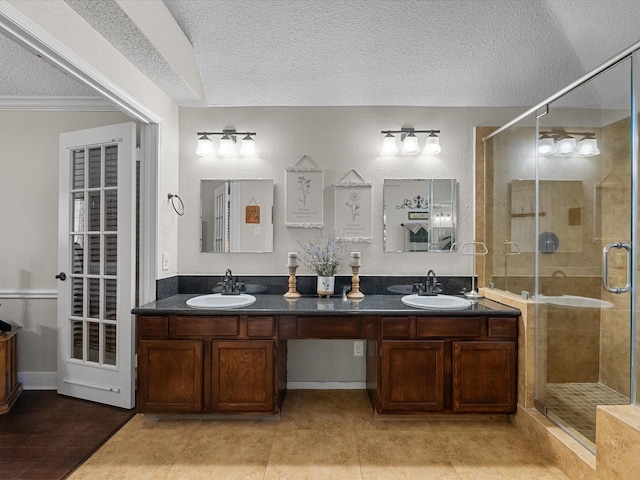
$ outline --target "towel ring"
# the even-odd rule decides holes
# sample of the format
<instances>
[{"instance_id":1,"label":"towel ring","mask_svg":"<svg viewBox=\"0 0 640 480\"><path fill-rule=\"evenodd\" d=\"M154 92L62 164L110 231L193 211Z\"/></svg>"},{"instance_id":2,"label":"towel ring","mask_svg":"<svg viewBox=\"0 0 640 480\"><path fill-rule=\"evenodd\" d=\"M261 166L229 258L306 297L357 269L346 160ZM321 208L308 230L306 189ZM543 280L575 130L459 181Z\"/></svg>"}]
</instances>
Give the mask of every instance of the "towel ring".
<instances>
[{"instance_id":1,"label":"towel ring","mask_svg":"<svg viewBox=\"0 0 640 480\"><path fill-rule=\"evenodd\" d=\"M183 216L185 211L184 204L181 198L176 194L168 193L168 198L171 203L171 205L174 210L179 216ZM180 209L176 208L176 206L175 201L176 197L179 202Z\"/></svg>"}]
</instances>

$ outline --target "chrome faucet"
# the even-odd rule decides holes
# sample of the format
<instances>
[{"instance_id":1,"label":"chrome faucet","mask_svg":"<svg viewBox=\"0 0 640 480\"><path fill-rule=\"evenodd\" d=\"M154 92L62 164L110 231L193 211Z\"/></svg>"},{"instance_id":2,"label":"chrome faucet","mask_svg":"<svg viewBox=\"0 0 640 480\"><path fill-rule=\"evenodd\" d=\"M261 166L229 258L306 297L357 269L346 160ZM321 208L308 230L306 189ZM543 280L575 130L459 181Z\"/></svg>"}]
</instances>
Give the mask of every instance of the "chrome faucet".
<instances>
[{"instance_id":1,"label":"chrome faucet","mask_svg":"<svg viewBox=\"0 0 640 480\"><path fill-rule=\"evenodd\" d=\"M437 285L438 285L436 273L430 269L427 273L425 279L424 287L424 291L423 295L432 296L437 295Z\"/></svg>"},{"instance_id":2,"label":"chrome faucet","mask_svg":"<svg viewBox=\"0 0 640 480\"><path fill-rule=\"evenodd\" d=\"M240 294L240 289L236 287L236 282L234 281L231 269L227 269L222 283L222 290L221 295L236 295Z\"/></svg>"}]
</instances>

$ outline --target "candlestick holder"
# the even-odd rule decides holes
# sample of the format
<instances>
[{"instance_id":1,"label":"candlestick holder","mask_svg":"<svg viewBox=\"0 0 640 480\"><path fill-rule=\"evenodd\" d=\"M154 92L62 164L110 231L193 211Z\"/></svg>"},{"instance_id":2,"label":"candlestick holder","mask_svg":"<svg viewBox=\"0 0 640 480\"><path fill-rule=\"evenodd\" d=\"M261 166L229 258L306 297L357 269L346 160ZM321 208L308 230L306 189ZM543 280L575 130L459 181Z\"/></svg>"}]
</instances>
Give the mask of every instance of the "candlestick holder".
<instances>
[{"instance_id":1,"label":"candlestick holder","mask_svg":"<svg viewBox=\"0 0 640 480\"><path fill-rule=\"evenodd\" d=\"M302 296L296 289L297 282L296 278L296 274L297 266L288 266L289 273L288 286L289 291L284 294L284 298L291 299L296 299Z\"/></svg>"},{"instance_id":2,"label":"candlestick holder","mask_svg":"<svg viewBox=\"0 0 640 480\"><path fill-rule=\"evenodd\" d=\"M365 295L361 292L360 292L359 288L360 280L358 275L360 267L359 265L352 265L352 287L350 293L347 294L347 298L352 300L355 299L363 299Z\"/></svg>"}]
</instances>

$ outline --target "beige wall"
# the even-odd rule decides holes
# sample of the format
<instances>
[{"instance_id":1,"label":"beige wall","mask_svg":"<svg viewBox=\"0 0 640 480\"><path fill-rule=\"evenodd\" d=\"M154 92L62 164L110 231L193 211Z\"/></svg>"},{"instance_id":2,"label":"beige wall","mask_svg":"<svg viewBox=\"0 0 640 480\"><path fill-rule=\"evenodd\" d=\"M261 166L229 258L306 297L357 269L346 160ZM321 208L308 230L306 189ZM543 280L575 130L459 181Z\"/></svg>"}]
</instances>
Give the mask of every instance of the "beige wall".
<instances>
[{"instance_id":1,"label":"beige wall","mask_svg":"<svg viewBox=\"0 0 640 480\"><path fill-rule=\"evenodd\" d=\"M20 291L24 297L40 292L55 294L58 282L54 277L58 271L58 191L59 133L131 121L126 115L116 112L89 113L85 112L40 112L0 111L0 143L2 147L0 163L0 187L3 197L0 219L2 227L2 267L0 271L0 319L22 326L24 330L18 336L18 367L20 372L56 372L57 312L57 299L4 298L11 292Z\"/></svg>"}]
</instances>

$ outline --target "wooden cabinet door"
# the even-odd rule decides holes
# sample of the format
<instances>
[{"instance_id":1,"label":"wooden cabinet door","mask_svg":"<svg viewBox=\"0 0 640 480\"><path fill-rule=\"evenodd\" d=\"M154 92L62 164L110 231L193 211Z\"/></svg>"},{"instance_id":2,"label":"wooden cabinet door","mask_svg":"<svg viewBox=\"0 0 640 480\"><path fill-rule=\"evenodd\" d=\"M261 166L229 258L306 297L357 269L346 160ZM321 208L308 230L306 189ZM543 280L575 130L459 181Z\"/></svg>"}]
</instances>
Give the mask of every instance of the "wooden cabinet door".
<instances>
[{"instance_id":1,"label":"wooden cabinet door","mask_svg":"<svg viewBox=\"0 0 640 480\"><path fill-rule=\"evenodd\" d=\"M138 412L197 412L202 410L203 388L203 341L166 340L141 340L139 344L138 357Z\"/></svg>"},{"instance_id":2,"label":"wooden cabinet door","mask_svg":"<svg viewBox=\"0 0 640 480\"><path fill-rule=\"evenodd\" d=\"M441 411L444 407L444 374L445 370L444 361L444 341L382 341L381 358L380 393L380 413L395 412L408 412Z\"/></svg>"},{"instance_id":3,"label":"wooden cabinet door","mask_svg":"<svg viewBox=\"0 0 640 480\"><path fill-rule=\"evenodd\" d=\"M235 340L233 341L214 341L212 351L212 411L227 412L254 412L275 413L277 403L275 397L275 353L274 340L255 340L251 341Z\"/></svg>"},{"instance_id":4,"label":"wooden cabinet door","mask_svg":"<svg viewBox=\"0 0 640 480\"><path fill-rule=\"evenodd\" d=\"M489 342L474 341L470 342L453 342L453 410L457 412L490 413L512 413L516 411L516 377L517 373L516 356L516 342Z\"/></svg>"}]
</instances>

